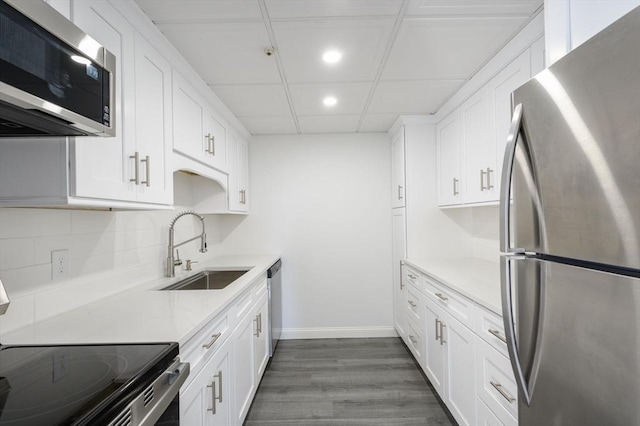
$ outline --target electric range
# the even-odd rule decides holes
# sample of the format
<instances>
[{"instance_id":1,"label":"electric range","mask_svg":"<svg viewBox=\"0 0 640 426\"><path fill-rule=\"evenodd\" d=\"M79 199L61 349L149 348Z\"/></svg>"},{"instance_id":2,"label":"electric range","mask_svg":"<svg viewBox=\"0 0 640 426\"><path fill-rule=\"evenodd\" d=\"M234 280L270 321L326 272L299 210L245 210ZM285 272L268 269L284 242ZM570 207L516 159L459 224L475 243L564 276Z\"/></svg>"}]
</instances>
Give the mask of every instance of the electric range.
<instances>
[{"instance_id":1,"label":"electric range","mask_svg":"<svg viewBox=\"0 0 640 426\"><path fill-rule=\"evenodd\" d=\"M146 344L105 344L38 346L0 346L0 425L33 426L68 425L179 425L179 389L189 373L189 364L179 362L177 343L150 343Z\"/></svg>"}]
</instances>

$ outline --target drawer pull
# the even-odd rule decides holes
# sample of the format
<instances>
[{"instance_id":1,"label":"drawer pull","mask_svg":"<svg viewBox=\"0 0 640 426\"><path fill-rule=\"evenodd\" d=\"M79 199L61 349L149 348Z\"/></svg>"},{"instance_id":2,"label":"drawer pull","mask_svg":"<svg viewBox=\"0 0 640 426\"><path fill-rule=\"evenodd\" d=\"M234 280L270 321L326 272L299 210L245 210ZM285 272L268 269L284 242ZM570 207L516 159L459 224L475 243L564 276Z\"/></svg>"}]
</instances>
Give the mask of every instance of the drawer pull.
<instances>
[{"instance_id":1,"label":"drawer pull","mask_svg":"<svg viewBox=\"0 0 640 426\"><path fill-rule=\"evenodd\" d=\"M212 339L209 343L201 345L203 346L201 347L208 349L220 338L222 333L219 333L212 335Z\"/></svg>"},{"instance_id":2,"label":"drawer pull","mask_svg":"<svg viewBox=\"0 0 640 426\"><path fill-rule=\"evenodd\" d=\"M418 277L414 275L409 273L408 276L411 280L414 280Z\"/></svg>"},{"instance_id":3,"label":"drawer pull","mask_svg":"<svg viewBox=\"0 0 640 426\"><path fill-rule=\"evenodd\" d=\"M414 308L417 307L417 304L414 302L410 300L409 299L408 303L410 306Z\"/></svg>"},{"instance_id":4,"label":"drawer pull","mask_svg":"<svg viewBox=\"0 0 640 426\"><path fill-rule=\"evenodd\" d=\"M448 297L447 297L441 293L435 293L435 297L436 295L440 300L444 301L448 301Z\"/></svg>"},{"instance_id":5,"label":"drawer pull","mask_svg":"<svg viewBox=\"0 0 640 426\"><path fill-rule=\"evenodd\" d=\"M507 400L510 404L514 402L516 399L504 391L502 385L493 381L490 381L490 384Z\"/></svg>"},{"instance_id":6,"label":"drawer pull","mask_svg":"<svg viewBox=\"0 0 640 426\"><path fill-rule=\"evenodd\" d=\"M417 341L414 336L410 335L408 336L411 341L414 344L412 345L417 345L418 342Z\"/></svg>"},{"instance_id":7,"label":"drawer pull","mask_svg":"<svg viewBox=\"0 0 640 426\"><path fill-rule=\"evenodd\" d=\"M500 331L491 329L489 329L488 332L503 342L506 343L506 337L501 334Z\"/></svg>"}]
</instances>

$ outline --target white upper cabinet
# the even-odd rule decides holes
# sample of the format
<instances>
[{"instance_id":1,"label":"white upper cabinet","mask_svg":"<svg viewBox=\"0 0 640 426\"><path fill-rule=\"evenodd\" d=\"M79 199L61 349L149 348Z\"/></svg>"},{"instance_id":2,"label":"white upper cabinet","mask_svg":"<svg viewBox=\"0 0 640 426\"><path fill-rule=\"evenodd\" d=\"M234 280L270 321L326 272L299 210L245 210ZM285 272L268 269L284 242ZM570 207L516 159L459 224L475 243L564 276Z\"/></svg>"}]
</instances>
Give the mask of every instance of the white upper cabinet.
<instances>
[{"instance_id":1,"label":"white upper cabinet","mask_svg":"<svg viewBox=\"0 0 640 426\"><path fill-rule=\"evenodd\" d=\"M226 128L205 100L187 80L174 69L173 78L173 147L175 151L194 160L221 171L227 171L226 144Z\"/></svg>"},{"instance_id":2,"label":"white upper cabinet","mask_svg":"<svg viewBox=\"0 0 640 426\"><path fill-rule=\"evenodd\" d=\"M495 129L493 133L496 158L495 188L494 199L499 200L499 194L500 180L504 153L512 116L511 93L527 81L531 75L531 66L530 51L525 51L518 57L508 65L488 84L494 106Z\"/></svg>"},{"instance_id":3,"label":"white upper cabinet","mask_svg":"<svg viewBox=\"0 0 640 426\"><path fill-rule=\"evenodd\" d=\"M406 189L405 178L405 141L404 128L402 125L399 130L394 134L391 144L392 168L392 208L403 207L406 205L405 198Z\"/></svg>"},{"instance_id":4,"label":"white upper cabinet","mask_svg":"<svg viewBox=\"0 0 640 426\"><path fill-rule=\"evenodd\" d=\"M471 203L491 201L497 199L497 192L495 183L496 171L496 147L493 142L494 124L492 119L493 105L493 100L489 93L488 88L484 87L464 103L460 108L460 114L462 122L462 136L464 155L464 161L463 166L467 176L464 181L465 189L465 201Z\"/></svg>"},{"instance_id":5,"label":"white upper cabinet","mask_svg":"<svg viewBox=\"0 0 640 426\"><path fill-rule=\"evenodd\" d=\"M438 204L441 206L460 204L463 196L461 192L462 179L461 172L461 156L462 154L460 120L458 111L455 111L437 124L436 129L437 138Z\"/></svg>"},{"instance_id":6,"label":"white upper cabinet","mask_svg":"<svg viewBox=\"0 0 640 426\"><path fill-rule=\"evenodd\" d=\"M132 161L137 161L137 170L134 169L134 179L137 179L138 200L142 201L169 204L173 203L173 188L172 171L168 164L172 144L171 95L171 67L167 60L143 38L140 34L136 33L135 42L136 53L135 62L135 85L136 149Z\"/></svg>"},{"instance_id":7,"label":"white upper cabinet","mask_svg":"<svg viewBox=\"0 0 640 426\"><path fill-rule=\"evenodd\" d=\"M249 181L248 168L248 142L240 135L234 131L230 131L227 145L228 155L229 182L228 197L228 209L233 212L242 213L248 212L249 208L249 197L248 185Z\"/></svg>"},{"instance_id":8,"label":"white upper cabinet","mask_svg":"<svg viewBox=\"0 0 640 426\"><path fill-rule=\"evenodd\" d=\"M134 64L135 52L134 29L124 17L107 1L74 1L73 6L74 23L114 54L116 58L116 99L115 106L116 134L114 138L94 137L79 137L74 145L75 167L75 196L131 201L136 201L135 182L130 181L135 178L135 163L128 158L135 155L135 87Z\"/></svg>"}]
</instances>

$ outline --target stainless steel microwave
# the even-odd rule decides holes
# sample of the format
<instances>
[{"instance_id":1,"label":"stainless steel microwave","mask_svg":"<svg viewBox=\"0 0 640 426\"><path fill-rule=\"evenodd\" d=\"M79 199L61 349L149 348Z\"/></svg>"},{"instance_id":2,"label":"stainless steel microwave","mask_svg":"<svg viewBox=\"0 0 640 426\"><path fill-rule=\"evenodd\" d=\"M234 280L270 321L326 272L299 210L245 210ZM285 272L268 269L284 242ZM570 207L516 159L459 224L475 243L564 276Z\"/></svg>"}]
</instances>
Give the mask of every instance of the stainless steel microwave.
<instances>
[{"instance_id":1,"label":"stainless steel microwave","mask_svg":"<svg viewBox=\"0 0 640 426\"><path fill-rule=\"evenodd\" d=\"M115 56L50 6L41 0L0 0L0 137L37 136L79 136L86 135L115 136Z\"/></svg>"}]
</instances>

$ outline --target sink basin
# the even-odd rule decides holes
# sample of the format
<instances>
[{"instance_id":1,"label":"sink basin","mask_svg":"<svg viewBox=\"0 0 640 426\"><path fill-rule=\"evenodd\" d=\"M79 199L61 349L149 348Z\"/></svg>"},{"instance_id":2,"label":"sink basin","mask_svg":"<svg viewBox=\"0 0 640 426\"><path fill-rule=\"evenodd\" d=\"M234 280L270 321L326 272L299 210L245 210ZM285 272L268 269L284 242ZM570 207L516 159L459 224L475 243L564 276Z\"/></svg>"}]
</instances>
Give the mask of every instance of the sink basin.
<instances>
[{"instance_id":1,"label":"sink basin","mask_svg":"<svg viewBox=\"0 0 640 426\"><path fill-rule=\"evenodd\" d=\"M247 272L250 269L244 269L240 270L210 270L201 272L162 289L160 290L216 290L223 289L232 283Z\"/></svg>"}]
</instances>

